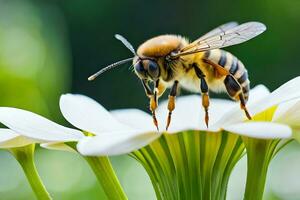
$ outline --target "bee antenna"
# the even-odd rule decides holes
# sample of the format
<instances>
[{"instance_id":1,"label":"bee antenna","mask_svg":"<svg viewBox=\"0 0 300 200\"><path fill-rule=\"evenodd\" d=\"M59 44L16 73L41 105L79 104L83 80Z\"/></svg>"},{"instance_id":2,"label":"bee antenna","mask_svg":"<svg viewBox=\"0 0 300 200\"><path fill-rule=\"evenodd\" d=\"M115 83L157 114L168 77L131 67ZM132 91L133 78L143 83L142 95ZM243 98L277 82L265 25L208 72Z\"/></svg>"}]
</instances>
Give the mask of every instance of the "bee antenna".
<instances>
[{"instance_id":1,"label":"bee antenna","mask_svg":"<svg viewBox=\"0 0 300 200\"><path fill-rule=\"evenodd\" d=\"M119 34L115 34L115 38L121 41L124 45L126 47L136 56L137 55L134 48L128 40L121 35Z\"/></svg>"},{"instance_id":2,"label":"bee antenna","mask_svg":"<svg viewBox=\"0 0 300 200\"><path fill-rule=\"evenodd\" d=\"M93 80L100 75L105 72L123 64L133 60L135 58L131 57L133 58L128 58L114 63L109 65L104 68L103 68L94 74L89 77L88 80L91 81Z\"/></svg>"}]
</instances>

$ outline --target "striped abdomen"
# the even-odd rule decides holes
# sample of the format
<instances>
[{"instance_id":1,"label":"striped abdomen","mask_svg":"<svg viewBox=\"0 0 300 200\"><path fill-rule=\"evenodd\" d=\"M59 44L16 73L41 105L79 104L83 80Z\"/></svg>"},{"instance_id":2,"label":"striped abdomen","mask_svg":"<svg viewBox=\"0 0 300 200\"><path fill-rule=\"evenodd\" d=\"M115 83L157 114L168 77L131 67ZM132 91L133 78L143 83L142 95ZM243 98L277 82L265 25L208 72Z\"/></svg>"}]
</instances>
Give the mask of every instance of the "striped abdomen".
<instances>
[{"instance_id":1,"label":"striped abdomen","mask_svg":"<svg viewBox=\"0 0 300 200\"><path fill-rule=\"evenodd\" d=\"M231 74L232 74L235 79L239 84L241 87L245 100L247 101L248 99L250 87L250 82L248 78L248 74L247 70L241 61L235 57L235 56L228 52L220 49L216 49L216 50L207 51L205 54L205 58L225 68ZM235 98L235 95L238 95L233 92L228 91L229 95L233 98Z\"/></svg>"}]
</instances>

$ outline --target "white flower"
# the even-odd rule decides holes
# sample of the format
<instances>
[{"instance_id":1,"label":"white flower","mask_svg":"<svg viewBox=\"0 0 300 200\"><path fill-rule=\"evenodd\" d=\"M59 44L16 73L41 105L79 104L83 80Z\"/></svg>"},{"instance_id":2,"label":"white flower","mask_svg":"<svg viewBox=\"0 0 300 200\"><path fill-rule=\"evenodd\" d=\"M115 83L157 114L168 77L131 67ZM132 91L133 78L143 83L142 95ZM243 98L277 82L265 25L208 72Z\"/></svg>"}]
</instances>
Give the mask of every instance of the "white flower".
<instances>
[{"instance_id":1,"label":"white flower","mask_svg":"<svg viewBox=\"0 0 300 200\"><path fill-rule=\"evenodd\" d=\"M139 115L139 118L131 118L131 111L125 119L127 123L122 123L117 120L106 110L102 106L92 99L82 95L77 95L67 94L61 96L60 103L60 108L63 115L71 124L78 128L95 136L91 137L87 137L81 140L80 141L77 147L79 151L84 155L113 155L127 153L140 148L148 144L160 136L160 134L156 132L151 122L147 120L148 116L143 114Z\"/></svg>"},{"instance_id":2,"label":"white flower","mask_svg":"<svg viewBox=\"0 0 300 200\"><path fill-rule=\"evenodd\" d=\"M87 138L83 141L89 142L91 151L95 148L94 145L99 145L98 140L100 140L103 147L108 150L110 155L126 153L144 146L159 136L157 132L152 131L153 127L149 125L148 128L131 127L117 121L110 113L94 100L82 95L74 95L68 94L61 96L60 103L61 110L64 116L69 122L82 131L65 127L60 125L32 112L20 109L9 107L0 107L0 122L9 128L2 131L0 129L0 148L24 146L30 143L41 143L41 147L52 149L70 151L74 151L72 148L65 144L65 142L77 142L82 139ZM83 132L95 135L92 137L85 136ZM117 145L121 141L123 145ZM109 139L107 144L105 138ZM113 148L109 149L111 145ZM126 143L123 141L129 141ZM100 152L102 154L106 153Z\"/></svg>"},{"instance_id":3,"label":"white flower","mask_svg":"<svg viewBox=\"0 0 300 200\"><path fill-rule=\"evenodd\" d=\"M287 102L293 100L297 102L300 101L300 91L298 88L300 85L300 76L283 85L272 93L269 93L268 89L261 85L254 88L251 92L248 104L248 108L254 119L253 121L246 120L244 113L239 107L238 103L225 100L212 99L209 110L210 118L210 126L208 130L205 126L204 120L204 113L201 106L201 99L198 95L193 95L177 98L176 107L173 113L171 125L168 133L175 133L186 130L202 130L216 132L222 129L238 134L256 138L290 138L292 135L292 129L295 130L294 124L299 124L300 120L299 112L300 110L300 103L291 104L287 110ZM113 110L112 115L121 122L128 125L128 127L133 127L138 131L134 132L120 133L108 128L104 134L99 134L95 137L85 138L79 141L78 150L85 155L112 155L126 153L130 152L148 144L159 136L154 130L151 116L141 111L135 109ZM79 128L96 125L91 123L91 115L88 120L84 120L80 115L76 114L76 108L80 105L81 113L91 111L88 108L93 101L85 97L85 101L80 101L81 96L68 95L69 100L65 103L61 104L61 109L64 110L64 105L70 106L68 116L77 116L71 120L63 114L71 123ZM166 108L167 101L162 102L157 110L157 115L161 131L166 122L167 110ZM293 121L287 122L283 116L287 114L293 117ZM268 110L276 105L278 109L274 109L275 113L269 113ZM268 115L268 112L271 116L270 120L266 117L261 118L260 115ZM109 124L110 128L116 127L113 122ZM80 104L71 102L81 102ZM62 101L65 101L63 96ZM255 119L260 117L261 119Z\"/></svg>"},{"instance_id":4,"label":"white flower","mask_svg":"<svg viewBox=\"0 0 300 200\"><path fill-rule=\"evenodd\" d=\"M8 107L0 107L0 122L10 129L2 129L0 133L1 135L1 143L0 147L4 146L15 147L24 146L28 144L35 143L41 143L45 142L53 144L53 148L58 148L64 150L71 151L71 148L65 145L61 145L65 142L77 141L84 137L85 137L83 133L77 130L65 127L60 125L32 112L20 109Z\"/></svg>"},{"instance_id":5,"label":"white flower","mask_svg":"<svg viewBox=\"0 0 300 200\"><path fill-rule=\"evenodd\" d=\"M0 128L0 148L6 148L4 149L20 147L28 145L36 142L36 141L25 137L21 135L16 134L15 132L9 129L4 128Z\"/></svg>"},{"instance_id":6,"label":"white flower","mask_svg":"<svg viewBox=\"0 0 300 200\"><path fill-rule=\"evenodd\" d=\"M295 134L299 132L300 116L299 114L300 110L300 98L299 96L300 90L298 89L300 85L300 77L296 77L286 83L264 98L254 103L248 105L248 107L252 115L257 115L255 121L268 121L274 128L269 127L265 127L262 123L256 122L249 122L238 131L233 129L238 129L244 118L242 117L240 113L235 110L233 110L225 115L223 118L219 120L218 124L225 124L224 128L228 130L237 133L244 134L249 131L251 125L261 126L261 129L256 128L258 134L253 137L260 138L265 138L269 137L274 138L287 138L291 137L292 132L295 139L299 138L299 134ZM275 123L283 125L280 127L275 127ZM273 131L273 135L267 135L272 133ZM271 110L273 106L275 109ZM251 137L252 135L248 135Z\"/></svg>"},{"instance_id":7,"label":"white flower","mask_svg":"<svg viewBox=\"0 0 300 200\"><path fill-rule=\"evenodd\" d=\"M65 148L64 142L74 141L78 143L77 147L80 153L84 155L114 155L128 153L141 148L161 136L156 130L152 123L152 119L150 115L142 111L135 109L129 109L115 110L110 113L93 99L82 95L65 94L60 98L60 108L63 115L72 125L85 132L94 136L86 137L81 131L64 127L36 114L26 111L20 109L4 107L0 108L0 122L15 132L33 140L43 143L42 146L48 148ZM300 84L300 76L290 81L271 93L262 85L258 86L251 90L248 106L249 111L255 120L251 121L246 120L244 113L239 107L238 103L227 100L216 99L212 99L209 111L210 117L210 122L209 129L206 128L204 121L204 114L201 104L201 99L199 95L192 95L177 98L176 103L176 108L173 113L171 125L167 134L175 133L186 130L201 130L213 132L217 132L222 129L239 134L259 138L290 138L293 130L297 130L297 125L300 121L299 111L300 107L300 90L297 89ZM157 117L159 120L160 130L163 130L166 123L167 109L167 102L163 100L157 110ZM270 119L257 119L255 118L274 106L278 106L275 110ZM288 115L289 119L284 116Z\"/></svg>"}]
</instances>

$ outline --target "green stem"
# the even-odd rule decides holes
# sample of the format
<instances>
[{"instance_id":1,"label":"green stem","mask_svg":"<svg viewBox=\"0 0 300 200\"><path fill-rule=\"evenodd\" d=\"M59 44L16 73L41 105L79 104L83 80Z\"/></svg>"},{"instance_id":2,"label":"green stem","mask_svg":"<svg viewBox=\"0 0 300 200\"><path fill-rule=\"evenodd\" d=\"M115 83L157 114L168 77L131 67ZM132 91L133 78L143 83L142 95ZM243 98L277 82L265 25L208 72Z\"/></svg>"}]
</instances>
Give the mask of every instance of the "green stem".
<instances>
[{"instance_id":1,"label":"green stem","mask_svg":"<svg viewBox=\"0 0 300 200\"><path fill-rule=\"evenodd\" d=\"M50 200L52 199L42 182L40 177L37 171L34 161L34 154L35 144L31 144L23 147L13 148L9 149L9 150L14 156L21 166L26 176L29 183L37 198L37 199L44 200Z\"/></svg>"},{"instance_id":2,"label":"green stem","mask_svg":"<svg viewBox=\"0 0 300 200\"><path fill-rule=\"evenodd\" d=\"M109 200L126 200L128 199L115 173L108 157L107 156L101 157L92 157L86 156L84 157L92 169L103 188Z\"/></svg>"},{"instance_id":3,"label":"green stem","mask_svg":"<svg viewBox=\"0 0 300 200\"><path fill-rule=\"evenodd\" d=\"M244 138L244 140L247 152L247 176L246 187L244 196L244 200L261 200L263 197L265 186L268 169L270 162L272 158L275 154L275 150L279 140L268 140L249 138Z\"/></svg>"},{"instance_id":4,"label":"green stem","mask_svg":"<svg viewBox=\"0 0 300 200\"><path fill-rule=\"evenodd\" d=\"M243 154L244 148L241 137L224 131L218 133L214 133L202 131L187 131L174 134L164 134L158 139L154 141L150 144L132 153L131 156L141 163L146 170L154 187L156 194L158 200L175 200L186 199L209 200L225 200L228 181L233 168Z\"/></svg>"}]
</instances>

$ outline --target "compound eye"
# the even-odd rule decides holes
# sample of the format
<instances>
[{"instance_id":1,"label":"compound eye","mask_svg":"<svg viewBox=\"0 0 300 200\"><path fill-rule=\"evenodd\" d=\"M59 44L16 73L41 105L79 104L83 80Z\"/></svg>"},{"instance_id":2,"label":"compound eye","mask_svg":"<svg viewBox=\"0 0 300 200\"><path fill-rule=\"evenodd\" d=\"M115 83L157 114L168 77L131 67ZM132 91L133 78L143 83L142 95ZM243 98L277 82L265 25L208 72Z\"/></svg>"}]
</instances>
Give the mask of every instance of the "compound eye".
<instances>
[{"instance_id":1,"label":"compound eye","mask_svg":"<svg viewBox=\"0 0 300 200\"><path fill-rule=\"evenodd\" d=\"M159 68L158 64L154 61L149 60L148 67L148 73L149 73L151 77L156 78L158 78L159 74Z\"/></svg>"},{"instance_id":2,"label":"compound eye","mask_svg":"<svg viewBox=\"0 0 300 200\"><path fill-rule=\"evenodd\" d=\"M137 62L134 67L137 73L141 75L145 76L146 71L145 70L143 65L141 61L139 62Z\"/></svg>"}]
</instances>

